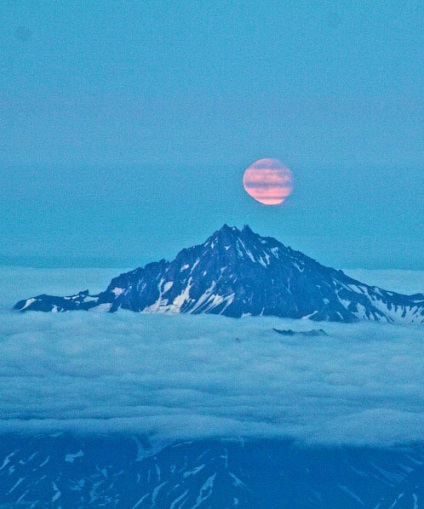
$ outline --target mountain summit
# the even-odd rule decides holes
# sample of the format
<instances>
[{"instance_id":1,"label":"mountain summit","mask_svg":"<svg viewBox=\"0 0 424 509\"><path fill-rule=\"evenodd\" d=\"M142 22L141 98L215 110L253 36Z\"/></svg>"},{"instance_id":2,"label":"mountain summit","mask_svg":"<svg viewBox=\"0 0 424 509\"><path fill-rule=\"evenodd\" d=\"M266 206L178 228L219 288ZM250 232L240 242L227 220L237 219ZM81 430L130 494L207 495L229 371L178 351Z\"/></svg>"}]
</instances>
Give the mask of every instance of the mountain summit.
<instances>
[{"instance_id":1,"label":"mountain summit","mask_svg":"<svg viewBox=\"0 0 424 509\"><path fill-rule=\"evenodd\" d=\"M367 285L349 277L341 271L321 265L311 258L282 244L273 238L260 236L245 225L242 230L225 225L202 244L180 251L172 262L162 260L120 275L113 279L105 291L97 295L90 295L88 290L72 296L62 297L42 295L18 302L14 308L20 311L34 310L39 311L101 310L113 313L121 308L143 313L209 313L235 317L264 315L294 318L307 318L317 321L335 321L350 322L362 319L391 322L424 323L424 294L404 295Z\"/></svg>"}]
</instances>

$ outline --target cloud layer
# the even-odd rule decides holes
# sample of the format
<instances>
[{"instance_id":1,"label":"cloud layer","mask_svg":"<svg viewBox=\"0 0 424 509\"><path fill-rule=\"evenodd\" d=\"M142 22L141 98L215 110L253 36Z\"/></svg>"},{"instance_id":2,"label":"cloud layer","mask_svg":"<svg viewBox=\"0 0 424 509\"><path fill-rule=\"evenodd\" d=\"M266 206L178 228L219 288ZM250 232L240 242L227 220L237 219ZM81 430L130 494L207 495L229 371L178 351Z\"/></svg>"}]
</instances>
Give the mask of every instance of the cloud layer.
<instances>
[{"instance_id":1,"label":"cloud layer","mask_svg":"<svg viewBox=\"0 0 424 509\"><path fill-rule=\"evenodd\" d=\"M214 316L177 316L145 315L123 312L113 315L80 312L59 315L31 313L23 315L9 312L4 297L0 314L1 360L0 369L0 432L17 431L59 431L145 433L161 439L198 438L221 436L291 437L308 443L359 444L385 445L424 439L424 328L369 323L347 324L318 324L330 334L325 337L282 336L275 333L273 327L307 330L318 326L314 323L260 317L237 320ZM18 298L31 296L28 269L1 270L0 278ZM71 276L63 270L55 281L60 293L72 293L62 289ZM40 278L39 271L34 271L33 278Z\"/></svg>"}]
</instances>

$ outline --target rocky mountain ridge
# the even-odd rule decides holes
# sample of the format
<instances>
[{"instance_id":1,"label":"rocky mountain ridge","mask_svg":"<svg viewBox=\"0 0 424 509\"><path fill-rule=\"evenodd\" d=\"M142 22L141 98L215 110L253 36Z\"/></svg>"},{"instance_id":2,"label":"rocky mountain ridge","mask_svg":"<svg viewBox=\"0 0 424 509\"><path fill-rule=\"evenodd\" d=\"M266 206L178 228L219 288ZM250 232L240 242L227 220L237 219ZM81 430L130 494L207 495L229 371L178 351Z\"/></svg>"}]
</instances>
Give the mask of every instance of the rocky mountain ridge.
<instances>
[{"instance_id":1,"label":"rocky mountain ridge","mask_svg":"<svg viewBox=\"0 0 424 509\"><path fill-rule=\"evenodd\" d=\"M405 295L385 290L356 281L340 271L320 264L311 258L282 244L273 238L259 236L246 225L242 230L225 225L202 244L180 251L172 262L162 260L120 275L112 280L104 292L91 296L88 290L66 297L41 295L18 302L14 308L20 311L30 310L58 312L76 310L92 310L115 312L121 309L147 313L209 313L234 317L266 315L298 319L307 318L317 321L332 321L351 322L359 320L370 320L391 322L424 323L424 294Z\"/></svg>"}]
</instances>

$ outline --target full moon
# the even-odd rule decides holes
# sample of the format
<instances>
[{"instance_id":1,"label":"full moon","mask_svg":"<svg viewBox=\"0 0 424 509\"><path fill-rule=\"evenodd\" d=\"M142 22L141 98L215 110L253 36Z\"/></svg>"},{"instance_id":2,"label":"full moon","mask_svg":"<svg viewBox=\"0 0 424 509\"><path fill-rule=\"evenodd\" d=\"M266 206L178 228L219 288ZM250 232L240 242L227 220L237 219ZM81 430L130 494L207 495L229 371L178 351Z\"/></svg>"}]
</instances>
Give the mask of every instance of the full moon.
<instances>
[{"instance_id":1,"label":"full moon","mask_svg":"<svg viewBox=\"0 0 424 509\"><path fill-rule=\"evenodd\" d=\"M265 158L257 161L247 168L243 177L243 185L246 192L257 201L266 205L281 205L291 193L293 189L293 182L292 173L279 159Z\"/></svg>"}]
</instances>

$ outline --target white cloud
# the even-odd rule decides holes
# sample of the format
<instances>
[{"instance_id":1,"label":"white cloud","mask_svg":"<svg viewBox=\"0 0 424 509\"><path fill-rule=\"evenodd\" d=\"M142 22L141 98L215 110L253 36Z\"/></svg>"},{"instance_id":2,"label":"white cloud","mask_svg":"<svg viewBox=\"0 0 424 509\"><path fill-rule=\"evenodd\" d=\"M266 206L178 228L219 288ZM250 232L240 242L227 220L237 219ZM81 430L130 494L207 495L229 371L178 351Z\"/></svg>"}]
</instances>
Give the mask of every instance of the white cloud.
<instances>
[{"instance_id":1,"label":"white cloud","mask_svg":"<svg viewBox=\"0 0 424 509\"><path fill-rule=\"evenodd\" d=\"M6 309L3 293L3 308L0 314L1 361L0 366L0 431L71 430L85 432L145 433L161 439L246 436L291 437L307 442L385 445L424 439L424 328L420 326L400 326L370 323L341 324L286 320L258 317L238 320L214 316L176 316L146 315L122 312L113 315L79 312L63 314L13 313ZM36 270L32 277L27 269L0 270L0 279L12 293L11 298L29 297L40 275ZM306 330L319 326L330 335L322 337L284 337L273 332L272 327ZM59 294L70 293L63 288L78 276L88 273L73 271L53 272Z\"/></svg>"}]
</instances>

